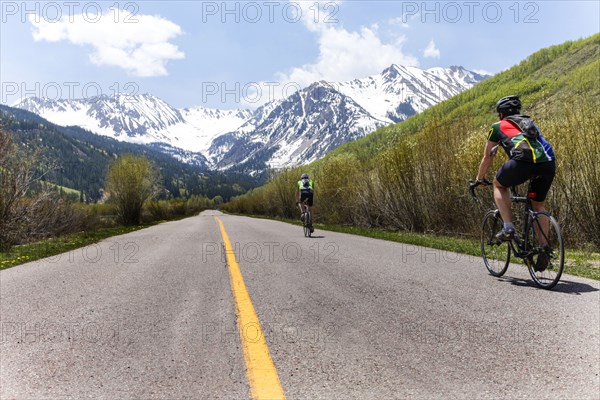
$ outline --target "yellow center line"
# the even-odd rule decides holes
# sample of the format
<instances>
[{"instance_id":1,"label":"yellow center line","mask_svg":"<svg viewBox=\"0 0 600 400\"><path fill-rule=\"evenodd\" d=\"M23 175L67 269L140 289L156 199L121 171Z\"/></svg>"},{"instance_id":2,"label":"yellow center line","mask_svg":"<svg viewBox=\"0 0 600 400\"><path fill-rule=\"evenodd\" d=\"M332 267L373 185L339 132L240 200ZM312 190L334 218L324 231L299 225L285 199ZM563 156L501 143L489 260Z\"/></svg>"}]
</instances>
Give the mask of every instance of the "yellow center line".
<instances>
[{"instance_id":1,"label":"yellow center line","mask_svg":"<svg viewBox=\"0 0 600 400\"><path fill-rule=\"evenodd\" d=\"M219 225L225 248L226 258L229 269L232 290L236 304L237 314L237 319L247 372L251 393L253 399L286 399L273 361L256 313L247 290L228 235L222 222L217 216L213 217Z\"/></svg>"}]
</instances>

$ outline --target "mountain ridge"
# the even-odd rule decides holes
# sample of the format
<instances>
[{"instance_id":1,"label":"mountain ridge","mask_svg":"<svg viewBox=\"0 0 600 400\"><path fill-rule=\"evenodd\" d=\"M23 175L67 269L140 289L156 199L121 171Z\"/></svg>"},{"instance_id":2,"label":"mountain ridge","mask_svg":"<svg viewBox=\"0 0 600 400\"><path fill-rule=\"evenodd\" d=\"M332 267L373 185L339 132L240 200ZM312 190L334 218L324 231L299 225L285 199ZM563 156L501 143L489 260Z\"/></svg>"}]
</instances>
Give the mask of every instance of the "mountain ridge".
<instances>
[{"instance_id":1,"label":"mountain ridge","mask_svg":"<svg viewBox=\"0 0 600 400\"><path fill-rule=\"evenodd\" d=\"M343 143L365 136L378 128L403 120L469 88L487 77L460 67L422 69L393 64L378 74L345 82L318 81L282 99L273 100L252 111L242 109L224 110L199 107L175 108L152 94L103 96L86 99L64 100L50 100L33 97L21 100L15 106L35 113L59 125L76 125L98 134L129 142L147 145L162 149L168 154L177 154L180 160L203 160L208 168L218 170L230 169L247 162L257 165L281 167L308 163L320 158Z\"/></svg>"}]
</instances>

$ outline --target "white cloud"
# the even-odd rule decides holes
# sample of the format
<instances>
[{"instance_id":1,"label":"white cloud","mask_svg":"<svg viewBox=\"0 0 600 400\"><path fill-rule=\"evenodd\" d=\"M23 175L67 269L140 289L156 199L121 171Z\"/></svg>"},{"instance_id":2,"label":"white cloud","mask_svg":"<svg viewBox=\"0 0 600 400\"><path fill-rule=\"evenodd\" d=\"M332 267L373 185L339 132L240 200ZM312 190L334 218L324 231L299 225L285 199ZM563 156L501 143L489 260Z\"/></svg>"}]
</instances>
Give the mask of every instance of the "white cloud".
<instances>
[{"instance_id":1,"label":"white cloud","mask_svg":"<svg viewBox=\"0 0 600 400\"><path fill-rule=\"evenodd\" d=\"M115 66L123 69L132 75L140 77L151 77L168 75L166 65L169 60L181 59L185 57L184 53L168 41L183 33L181 28L176 24L159 16L132 14L125 10L118 10L120 17L115 21L115 10L109 10L105 14L92 17L85 15L69 16L70 20L62 19L57 22L45 20L34 15L29 15L29 21L33 26L33 37L35 41L57 42L64 40L77 45L91 46L92 50L89 56L91 62L96 65L103 66Z\"/></svg>"},{"instance_id":2,"label":"white cloud","mask_svg":"<svg viewBox=\"0 0 600 400\"><path fill-rule=\"evenodd\" d=\"M402 65L417 66L419 62L416 58L403 53L402 48L405 39L403 35L397 36L393 43L384 43L378 33L378 27L376 23L369 27L362 27L356 31L350 31L336 24L321 22L315 22L311 17L303 20L308 29L318 35L319 55L314 62L293 68L287 72L279 74L279 80L283 82L293 82L302 87L319 80L340 81L363 77L377 73L394 63ZM307 5L314 4L307 1ZM302 15L310 15L308 12Z\"/></svg>"},{"instance_id":3,"label":"white cloud","mask_svg":"<svg viewBox=\"0 0 600 400\"><path fill-rule=\"evenodd\" d=\"M440 55L440 50L436 47L433 39L432 39L424 50L423 55L426 58L435 58L439 59L441 54Z\"/></svg>"},{"instance_id":4,"label":"white cloud","mask_svg":"<svg viewBox=\"0 0 600 400\"><path fill-rule=\"evenodd\" d=\"M417 58L403 53L402 47L406 40L405 35L398 35L389 42L383 41L379 34L379 24L375 23L368 27L364 26L354 32L343 28L337 19L340 1L315 2L314 1L293 3L302 8L302 22L309 31L316 35L319 53L314 62L295 67L287 71L276 73L275 82L258 82L261 91L250 90L247 97L241 101L245 107L255 108L269 101L289 96L296 90L322 80L333 82L345 81L365 77L379 73L393 64L412 66L419 66ZM315 4L319 4L321 10L317 15L330 17L315 19ZM270 83L276 85L274 90L269 90ZM247 99L258 99L251 102Z\"/></svg>"},{"instance_id":5,"label":"white cloud","mask_svg":"<svg viewBox=\"0 0 600 400\"><path fill-rule=\"evenodd\" d=\"M392 26L398 26L405 29L410 29L411 25L406 22L406 18L402 17L396 17L389 20L388 19L388 24Z\"/></svg>"}]
</instances>

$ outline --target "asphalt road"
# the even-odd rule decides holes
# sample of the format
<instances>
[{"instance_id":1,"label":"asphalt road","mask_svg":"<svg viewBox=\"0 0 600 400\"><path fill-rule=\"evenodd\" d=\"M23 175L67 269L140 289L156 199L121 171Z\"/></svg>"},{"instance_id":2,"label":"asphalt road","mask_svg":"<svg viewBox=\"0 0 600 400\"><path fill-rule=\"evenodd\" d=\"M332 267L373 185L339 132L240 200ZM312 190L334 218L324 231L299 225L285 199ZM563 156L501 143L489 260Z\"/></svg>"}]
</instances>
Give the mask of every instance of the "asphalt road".
<instances>
[{"instance_id":1,"label":"asphalt road","mask_svg":"<svg viewBox=\"0 0 600 400\"><path fill-rule=\"evenodd\" d=\"M479 398L600 398L600 311L599 282L566 275L553 292L535 288L524 268L512 265L503 279L488 275L479 258L367 238L317 230L314 238L304 238L301 227L283 223L207 212L200 216L160 225L103 241L99 244L51 258L0 271L0 399L61 398L145 399L150 398L237 399L251 396L236 318L236 307L223 247L223 239L213 215L219 215L227 232L285 395L289 399ZM251 340L258 332L250 329L243 334Z\"/></svg>"}]
</instances>

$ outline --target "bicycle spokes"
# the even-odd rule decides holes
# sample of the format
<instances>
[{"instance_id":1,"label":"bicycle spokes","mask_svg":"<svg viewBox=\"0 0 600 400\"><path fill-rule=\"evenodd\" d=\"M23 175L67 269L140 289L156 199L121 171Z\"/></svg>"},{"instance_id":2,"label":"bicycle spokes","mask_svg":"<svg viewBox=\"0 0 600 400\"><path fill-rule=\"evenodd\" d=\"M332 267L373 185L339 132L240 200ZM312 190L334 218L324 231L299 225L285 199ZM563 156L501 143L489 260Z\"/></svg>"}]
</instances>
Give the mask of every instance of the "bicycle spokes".
<instances>
[{"instance_id":1,"label":"bicycle spokes","mask_svg":"<svg viewBox=\"0 0 600 400\"><path fill-rule=\"evenodd\" d=\"M528 234L532 257L532 261L528 266L532 278L537 285L543 288L549 289L555 286L559 280L564 267L564 245L559 226L553 217L546 213L538 213L533 217L530 230Z\"/></svg>"},{"instance_id":2,"label":"bicycle spokes","mask_svg":"<svg viewBox=\"0 0 600 400\"><path fill-rule=\"evenodd\" d=\"M509 242L504 242L496 238L496 234L501 228L503 224L501 219L495 212L491 212L485 215L482 228L481 245L482 256L486 267L491 274L498 277L503 275L506 271L510 262L510 251L511 253Z\"/></svg>"}]
</instances>

